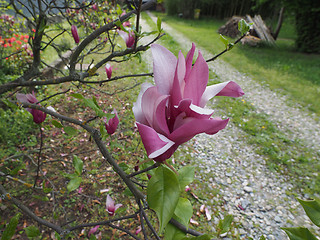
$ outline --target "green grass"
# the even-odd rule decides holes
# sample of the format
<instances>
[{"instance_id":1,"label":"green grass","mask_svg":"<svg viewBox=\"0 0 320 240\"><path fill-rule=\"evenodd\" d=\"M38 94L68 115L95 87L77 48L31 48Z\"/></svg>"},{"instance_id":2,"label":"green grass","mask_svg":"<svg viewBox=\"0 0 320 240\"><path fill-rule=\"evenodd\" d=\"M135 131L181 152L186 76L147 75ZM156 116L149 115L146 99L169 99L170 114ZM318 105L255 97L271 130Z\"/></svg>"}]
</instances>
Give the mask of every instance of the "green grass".
<instances>
[{"instance_id":1,"label":"green grass","mask_svg":"<svg viewBox=\"0 0 320 240\"><path fill-rule=\"evenodd\" d=\"M277 42L277 47L270 47L264 46L253 48L239 45L221 57L224 60L232 65L241 72L249 74L254 80L265 85L271 89L278 91L288 96L292 103L296 103L320 116L320 55L299 53L294 51L294 33L291 25L284 23L283 34ZM161 15L162 21L167 23L182 33L198 45L204 48L213 54L217 54L224 49L224 44L220 42L217 30L224 22L219 20L209 19L203 19L198 21L192 20L188 20Z\"/></svg>"}]
</instances>

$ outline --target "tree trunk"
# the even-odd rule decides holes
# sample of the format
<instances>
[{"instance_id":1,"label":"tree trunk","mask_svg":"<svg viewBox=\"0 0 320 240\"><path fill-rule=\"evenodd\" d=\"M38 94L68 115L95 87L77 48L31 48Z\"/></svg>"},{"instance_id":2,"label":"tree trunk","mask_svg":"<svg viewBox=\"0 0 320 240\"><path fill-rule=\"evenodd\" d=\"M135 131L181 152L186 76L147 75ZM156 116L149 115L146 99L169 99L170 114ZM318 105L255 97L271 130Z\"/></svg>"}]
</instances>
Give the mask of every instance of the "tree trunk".
<instances>
[{"instance_id":1,"label":"tree trunk","mask_svg":"<svg viewBox=\"0 0 320 240\"><path fill-rule=\"evenodd\" d=\"M279 34L283 21L284 13L284 8L283 6L280 10L279 18L278 21L276 29L274 33L272 33L272 35L275 41L276 39L277 41L277 38Z\"/></svg>"}]
</instances>

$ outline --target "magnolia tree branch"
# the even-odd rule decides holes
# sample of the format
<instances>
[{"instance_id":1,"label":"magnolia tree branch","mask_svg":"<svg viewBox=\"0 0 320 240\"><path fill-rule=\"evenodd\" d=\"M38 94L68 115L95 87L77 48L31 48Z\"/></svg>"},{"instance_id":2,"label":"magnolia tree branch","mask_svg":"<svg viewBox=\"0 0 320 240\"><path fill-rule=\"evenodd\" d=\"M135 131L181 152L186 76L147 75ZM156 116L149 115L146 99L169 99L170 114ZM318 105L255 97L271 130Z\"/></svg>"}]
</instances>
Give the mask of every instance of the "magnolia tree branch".
<instances>
[{"instance_id":1,"label":"magnolia tree branch","mask_svg":"<svg viewBox=\"0 0 320 240\"><path fill-rule=\"evenodd\" d=\"M65 231L64 229L57 225L47 221L35 215L29 208L24 205L17 199L12 196L11 195L11 194L6 191L4 187L0 183L0 192L2 195L2 197L3 199L13 203L23 212L27 214L28 216L37 222L50 228L61 234Z\"/></svg>"},{"instance_id":2,"label":"magnolia tree branch","mask_svg":"<svg viewBox=\"0 0 320 240\"><path fill-rule=\"evenodd\" d=\"M133 194L141 212L143 219L139 219L142 221L145 220L148 226L153 233L156 239L160 239L151 223L150 222L144 210L141 202L145 204L145 195L138 189L136 187L134 183L130 178L121 168L114 159L106 148L106 144L101 140L100 132L96 129L86 124L86 123L73 118L62 115L56 112L50 110L39 105L27 103L22 103L21 106L25 108L31 108L39 110L44 112L60 120L67 122L72 123L81 127L90 133L95 142L103 156L113 168L114 170L122 179ZM191 229L187 229L187 228L177 221L173 219L171 219L170 223L177 227L181 230L187 233L191 234L195 236L201 235L203 234ZM88 226L95 226L100 224L93 223L89 224L84 225L84 224L76 226L76 228L69 228L68 231L71 231L77 228Z\"/></svg>"},{"instance_id":3,"label":"magnolia tree branch","mask_svg":"<svg viewBox=\"0 0 320 240\"><path fill-rule=\"evenodd\" d=\"M41 81L31 81L35 78L41 76L41 72L39 70L39 66L41 62L41 55L40 55L42 40L44 33L41 28L46 24L46 18L45 13L41 11L38 18L34 20L37 22L35 35L31 43L34 57L30 69L25 72L22 76L11 82L4 84L0 85L0 95L15 88L19 86L39 86L57 84L68 82L84 80L83 79L90 76L89 73L81 73L80 76L75 71L75 67L77 62L80 55L83 51L91 42L97 38L103 33L107 32L112 29L116 27L116 22L120 21L122 22L129 18L134 14L137 14L137 10L134 10L120 17L119 19L109 23L97 29L84 39L75 50L71 56L70 61L70 72L69 76L63 77L56 79L52 79ZM138 52L147 50L149 45L153 43L158 37L150 43L144 46L140 46L135 49L127 49L121 52L113 52L106 58L101 61L95 65L96 69L100 68L102 65L116 57L121 57L129 54L133 54ZM155 3L155 0L153 0L141 6L141 11L145 10Z\"/></svg>"},{"instance_id":4,"label":"magnolia tree branch","mask_svg":"<svg viewBox=\"0 0 320 240\"><path fill-rule=\"evenodd\" d=\"M215 60L222 55L230 50L230 48L227 48L221 52L213 57L207 60L206 61L206 62L210 62ZM235 45L241 41L241 39L245 37L246 35L247 34L243 34L241 37L236 40L233 44Z\"/></svg>"}]
</instances>

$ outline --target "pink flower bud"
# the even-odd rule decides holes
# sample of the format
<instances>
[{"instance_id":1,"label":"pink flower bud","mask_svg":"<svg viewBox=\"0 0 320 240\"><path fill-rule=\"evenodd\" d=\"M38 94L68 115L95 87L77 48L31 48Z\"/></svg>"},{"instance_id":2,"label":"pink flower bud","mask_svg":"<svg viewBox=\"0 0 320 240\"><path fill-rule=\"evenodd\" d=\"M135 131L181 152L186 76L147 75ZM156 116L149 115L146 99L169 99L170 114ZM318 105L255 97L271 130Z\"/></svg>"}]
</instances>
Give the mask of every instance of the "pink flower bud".
<instances>
[{"instance_id":1,"label":"pink flower bud","mask_svg":"<svg viewBox=\"0 0 320 240\"><path fill-rule=\"evenodd\" d=\"M98 230L99 226L99 225L96 226L90 229L88 233L88 237L90 237L91 234L93 234Z\"/></svg>"},{"instance_id":2,"label":"pink flower bud","mask_svg":"<svg viewBox=\"0 0 320 240\"><path fill-rule=\"evenodd\" d=\"M78 28L74 25L72 25L71 28L72 35L74 39L75 43L77 43L78 44L80 40L79 37L77 29Z\"/></svg>"},{"instance_id":3,"label":"pink flower bud","mask_svg":"<svg viewBox=\"0 0 320 240\"><path fill-rule=\"evenodd\" d=\"M118 32L121 37L122 37L126 44L127 48L129 48L133 47L133 46L135 42L135 35L133 31L131 30L130 30L127 32L120 30Z\"/></svg>"},{"instance_id":4,"label":"pink flower bud","mask_svg":"<svg viewBox=\"0 0 320 240\"><path fill-rule=\"evenodd\" d=\"M92 9L96 11L97 10L98 10L97 4L95 2L92 6Z\"/></svg>"},{"instance_id":5,"label":"pink flower bud","mask_svg":"<svg viewBox=\"0 0 320 240\"><path fill-rule=\"evenodd\" d=\"M112 113L116 114L115 115L113 118L109 119L108 123L105 122L105 127L107 131L110 135L114 133L117 128L117 127L119 123L119 119L117 113L118 112L114 109Z\"/></svg>"},{"instance_id":6,"label":"pink flower bud","mask_svg":"<svg viewBox=\"0 0 320 240\"><path fill-rule=\"evenodd\" d=\"M45 113L41 111L36 109L27 108L25 109L31 113L33 117L33 121L38 124L42 123L46 118L46 113ZM34 92L31 93L33 94L19 94L21 93L16 94L16 97L19 102L24 103L29 103L33 104L38 102L38 101L35 96ZM40 105L39 103L38 105Z\"/></svg>"},{"instance_id":7,"label":"pink flower bud","mask_svg":"<svg viewBox=\"0 0 320 240\"><path fill-rule=\"evenodd\" d=\"M116 204L115 206L115 201L108 195L107 194L106 203L106 209L108 213L110 216L114 216L116 210L124 205L120 204Z\"/></svg>"},{"instance_id":8,"label":"pink flower bud","mask_svg":"<svg viewBox=\"0 0 320 240\"><path fill-rule=\"evenodd\" d=\"M111 79L112 73L112 66L111 65L107 63L105 67L106 72L108 79Z\"/></svg>"}]
</instances>

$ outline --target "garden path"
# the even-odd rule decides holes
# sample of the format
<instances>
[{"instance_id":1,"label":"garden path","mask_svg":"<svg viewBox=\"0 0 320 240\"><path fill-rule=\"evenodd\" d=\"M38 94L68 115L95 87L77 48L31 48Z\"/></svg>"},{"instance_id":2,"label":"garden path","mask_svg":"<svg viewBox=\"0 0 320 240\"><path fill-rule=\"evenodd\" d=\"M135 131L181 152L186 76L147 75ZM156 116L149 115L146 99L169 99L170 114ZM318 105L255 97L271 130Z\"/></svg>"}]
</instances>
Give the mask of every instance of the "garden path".
<instances>
[{"instance_id":1,"label":"garden path","mask_svg":"<svg viewBox=\"0 0 320 240\"><path fill-rule=\"evenodd\" d=\"M201 170L196 175L200 182L198 188L206 187L206 191L218 192L218 194L208 194L207 199L204 203L212 214L212 218L209 222L214 228L225 213L232 214L235 222L240 226L234 231L240 235L242 239L252 238L257 240L262 234L268 238L277 240L288 239L280 227L295 227L299 226L310 227L310 222L301 207L293 196L287 194L293 186L286 177L274 171L269 170L266 166L264 156L255 153L254 147L246 142L246 133L232 123L232 118L226 129L217 134L212 136L204 134L199 135L194 138L193 147L195 151L191 153L192 159ZM235 69L224 61L219 59L209 63L209 69L225 81L233 80L241 86L245 93L244 100L253 104L257 112L262 112L267 114L270 120L278 126L280 130L288 134L290 139L299 138L310 148L319 151L320 141L320 122L311 114L291 105L286 104L286 97L271 91ZM171 27L162 22L162 28L184 49L191 49L191 41ZM205 59L211 58L212 54L199 47ZM143 31L151 31L145 20L141 20ZM229 233L222 236L225 240L233 238ZM155 17L150 13L147 14L156 22ZM147 62L153 63L149 54Z\"/></svg>"}]
</instances>

